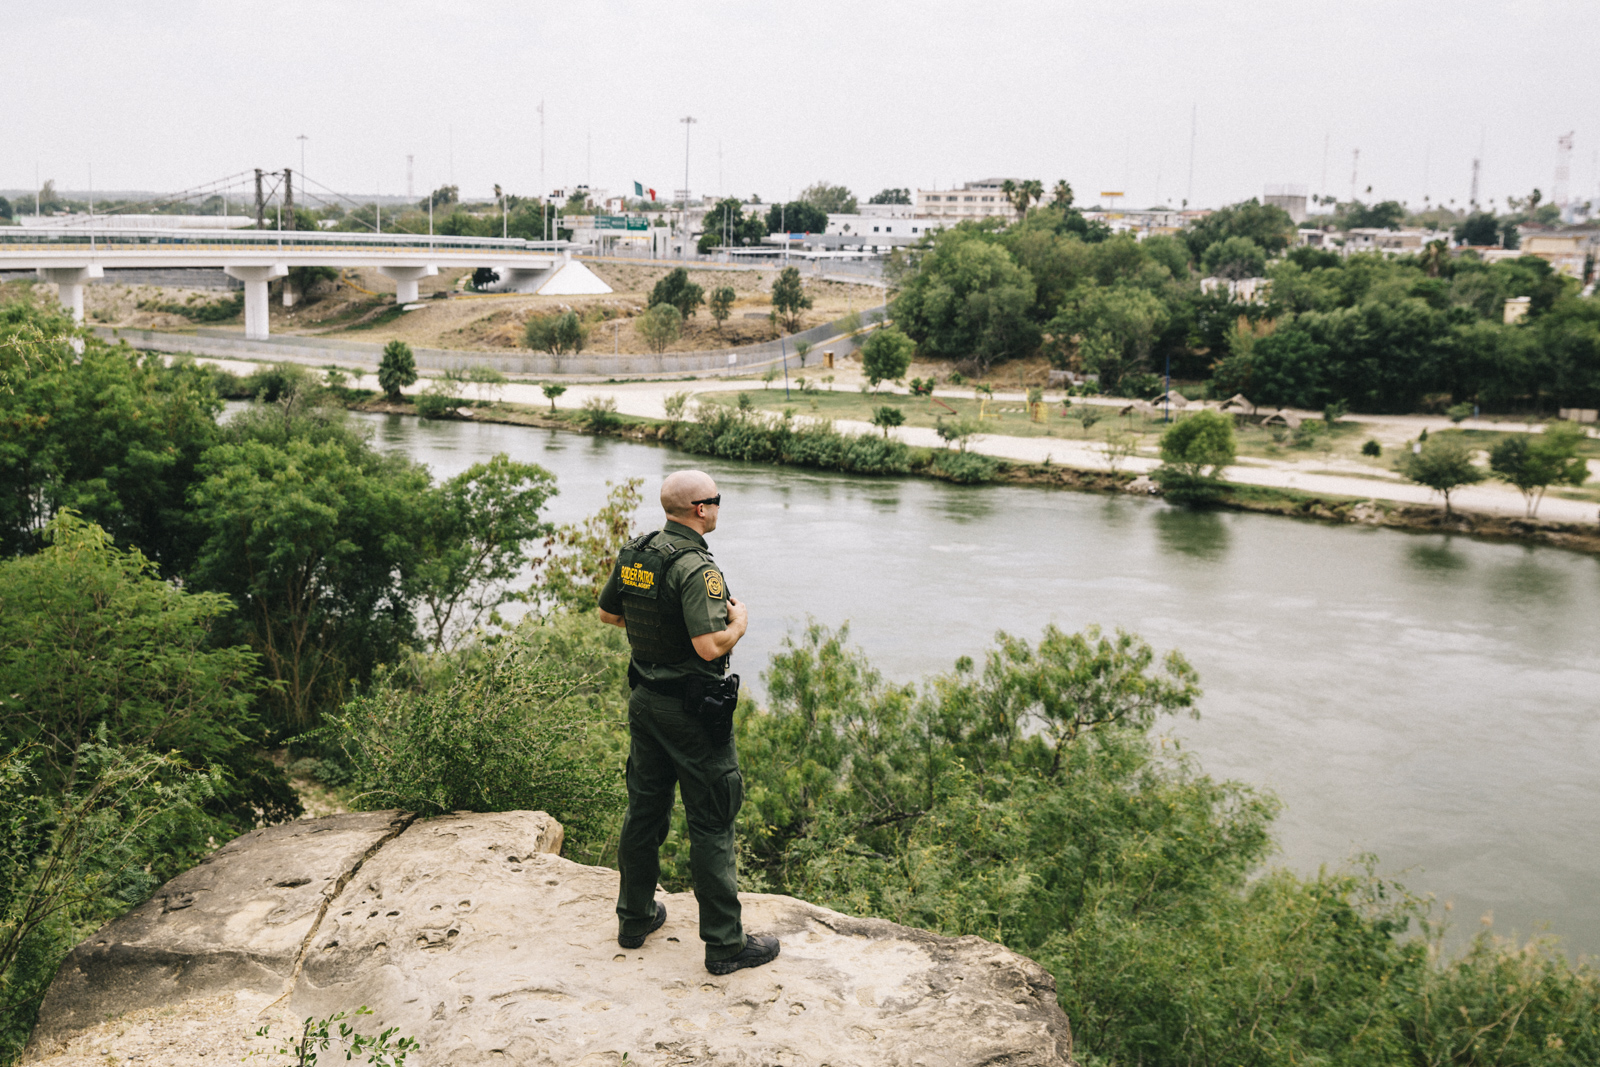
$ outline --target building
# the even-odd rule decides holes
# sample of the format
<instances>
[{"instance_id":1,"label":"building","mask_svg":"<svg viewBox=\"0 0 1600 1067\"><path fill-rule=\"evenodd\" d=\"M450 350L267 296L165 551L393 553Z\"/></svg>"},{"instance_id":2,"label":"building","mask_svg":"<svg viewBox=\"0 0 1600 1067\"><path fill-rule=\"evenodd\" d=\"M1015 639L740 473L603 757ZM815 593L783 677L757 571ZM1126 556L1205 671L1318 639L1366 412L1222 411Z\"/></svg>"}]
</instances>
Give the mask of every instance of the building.
<instances>
[{"instance_id":1,"label":"building","mask_svg":"<svg viewBox=\"0 0 1600 1067\"><path fill-rule=\"evenodd\" d=\"M1283 208L1297 225L1304 222L1308 218L1307 207L1308 198L1306 186L1297 185L1266 185L1262 203Z\"/></svg>"},{"instance_id":2,"label":"building","mask_svg":"<svg viewBox=\"0 0 1600 1067\"><path fill-rule=\"evenodd\" d=\"M1560 231L1538 230L1519 227L1521 236L1520 247L1515 254L1534 256L1544 259L1558 272L1574 278L1581 282L1585 280L1585 269L1588 258L1600 252L1600 230L1586 228Z\"/></svg>"},{"instance_id":3,"label":"building","mask_svg":"<svg viewBox=\"0 0 1600 1067\"><path fill-rule=\"evenodd\" d=\"M862 213L849 214L830 214L822 239L818 244L818 235L807 235L810 241L825 249L857 247L866 250L888 251L895 247L916 243L938 226L929 225L929 220L907 215L897 217Z\"/></svg>"},{"instance_id":4,"label":"building","mask_svg":"<svg viewBox=\"0 0 1600 1067\"><path fill-rule=\"evenodd\" d=\"M1017 221L1016 207L1001 190L1005 178L990 178L964 184L960 189L942 190L919 190L914 194L915 217L927 219L945 219L955 223L962 220L996 217L1008 223Z\"/></svg>"}]
</instances>

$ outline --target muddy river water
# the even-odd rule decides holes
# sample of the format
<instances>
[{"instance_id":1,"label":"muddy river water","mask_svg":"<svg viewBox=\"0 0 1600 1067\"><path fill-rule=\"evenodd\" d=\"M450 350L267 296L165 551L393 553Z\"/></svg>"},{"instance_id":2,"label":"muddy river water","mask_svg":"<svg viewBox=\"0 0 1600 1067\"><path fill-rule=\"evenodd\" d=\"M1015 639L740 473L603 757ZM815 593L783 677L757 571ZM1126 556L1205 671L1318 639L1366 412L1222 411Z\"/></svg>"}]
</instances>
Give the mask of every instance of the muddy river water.
<instances>
[{"instance_id":1,"label":"muddy river water","mask_svg":"<svg viewBox=\"0 0 1600 1067\"><path fill-rule=\"evenodd\" d=\"M1600 562L1569 552L1441 535L1330 526L1269 516L1183 512L1156 501L1014 487L963 487L912 479L874 479L709 460L653 446L518 427L369 416L379 447L406 452L445 478L497 452L545 466L559 478L550 516L565 522L593 512L606 495L605 481L644 476L650 494L669 470L698 465L715 475L725 501L712 546L735 594L749 603L752 626L735 659L746 678L756 675L785 635L813 619L834 627L849 621L852 637L890 678L911 679L948 668L960 654L980 656L997 629L1033 639L1048 622L1072 630L1094 623L1133 630L1160 649L1179 648L1201 672L1203 717L1164 725L1208 773L1271 788L1286 805L1277 827L1282 863L1305 872L1374 852L1383 872L1455 904L1453 923L1467 933L1490 911L1500 933L1553 932L1571 953L1600 953Z\"/></svg>"}]
</instances>

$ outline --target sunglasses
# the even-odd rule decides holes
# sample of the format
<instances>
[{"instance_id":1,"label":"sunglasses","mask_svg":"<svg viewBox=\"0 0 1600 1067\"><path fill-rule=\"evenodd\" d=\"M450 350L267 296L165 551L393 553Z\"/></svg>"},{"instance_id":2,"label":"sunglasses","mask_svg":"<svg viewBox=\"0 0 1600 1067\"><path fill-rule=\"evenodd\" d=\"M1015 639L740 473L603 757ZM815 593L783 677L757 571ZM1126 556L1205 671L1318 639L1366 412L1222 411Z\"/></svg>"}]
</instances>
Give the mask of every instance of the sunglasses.
<instances>
[{"instance_id":1,"label":"sunglasses","mask_svg":"<svg viewBox=\"0 0 1600 1067\"><path fill-rule=\"evenodd\" d=\"M720 493L712 497L691 501L691 506L699 505L720 506L721 495Z\"/></svg>"}]
</instances>

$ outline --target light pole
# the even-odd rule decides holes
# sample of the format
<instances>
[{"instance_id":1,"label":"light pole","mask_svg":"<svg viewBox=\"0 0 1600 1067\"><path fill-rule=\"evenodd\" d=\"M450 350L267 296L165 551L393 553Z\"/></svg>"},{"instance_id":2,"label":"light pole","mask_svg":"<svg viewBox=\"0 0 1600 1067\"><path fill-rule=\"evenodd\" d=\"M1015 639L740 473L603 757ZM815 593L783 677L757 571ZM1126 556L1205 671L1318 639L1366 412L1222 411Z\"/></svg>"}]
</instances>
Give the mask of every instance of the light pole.
<instances>
[{"instance_id":1,"label":"light pole","mask_svg":"<svg viewBox=\"0 0 1600 1067\"><path fill-rule=\"evenodd\" d=\"M681 217L680 234L680 247L683 251L683 257L687 259L687 216L689 193L689 161L690 135L692 127L698 120L692 116L686 116L680 120L685 126L685 183L683 193L683 209Z\"/></svg>"},{"instance_id":2,"label":"light pole","mask_svg":"<svg viewBox=\"0 0 1600 1067\"><path fill-rule=\"evenodd\" d=\"M302 181L304 182L306 172L305 165L305 142L309 139L307 135L301 134L296 138L300 143L302 168L301 166Z\"/></svg>"}]
</instances>

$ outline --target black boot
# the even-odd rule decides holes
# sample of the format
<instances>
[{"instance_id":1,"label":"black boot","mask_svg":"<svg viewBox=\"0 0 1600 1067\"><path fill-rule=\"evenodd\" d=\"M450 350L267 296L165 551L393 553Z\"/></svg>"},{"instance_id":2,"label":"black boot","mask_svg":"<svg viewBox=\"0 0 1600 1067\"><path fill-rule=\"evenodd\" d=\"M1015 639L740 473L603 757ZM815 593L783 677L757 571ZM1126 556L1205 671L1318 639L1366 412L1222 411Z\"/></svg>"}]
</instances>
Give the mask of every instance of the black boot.
<instances>
[{"instance_id":1,"label":"black boot","mask_svg":"<svg viewBox=\"0 0 1600 1067\"><path fill-rule=\"evenodd\" d=\"M618 934L618 944L625 949L636 949L642 947L646 938L664 925L667 915L665 907L660 901L656 901L656 913L653 922L645 933L637 935L628 935Z\"/></svg>"},{"instance_id":2,"label":"black boot","mask_svg":"<svg viewBox=\"0 0 1600 1067\"><path fill-rule=\"evenodd\" d=\"M759 935L749 935L741 952L735 956L724 960L705 962L706 969L714 975L726 975L740 969L758 967L768 963L777 958L780 952L780 941L774 937Z\"/></svg>"}]
</instances>

